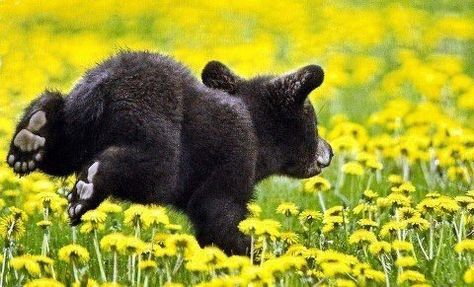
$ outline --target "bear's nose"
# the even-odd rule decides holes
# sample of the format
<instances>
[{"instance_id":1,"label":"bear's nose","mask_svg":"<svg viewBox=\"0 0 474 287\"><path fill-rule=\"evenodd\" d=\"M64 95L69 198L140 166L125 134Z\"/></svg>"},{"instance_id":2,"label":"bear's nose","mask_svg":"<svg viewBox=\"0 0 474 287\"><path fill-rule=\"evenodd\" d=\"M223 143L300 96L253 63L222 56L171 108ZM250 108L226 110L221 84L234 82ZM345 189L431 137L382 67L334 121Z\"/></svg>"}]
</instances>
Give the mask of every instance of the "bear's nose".
<instances>
[{"instance_id":1,"label":"bear's nose","mask_svg":"<svg viewBox=\"0 0 474 287\"><path fill-rule=\"evenodd\" d=\"M331 147L327 141L321 138L319 140L317 151L317 155L316 160L318 164L321 168L324 168L330 165L332 158L334 155L333 151Z\"/></svg>"}]
</instances>

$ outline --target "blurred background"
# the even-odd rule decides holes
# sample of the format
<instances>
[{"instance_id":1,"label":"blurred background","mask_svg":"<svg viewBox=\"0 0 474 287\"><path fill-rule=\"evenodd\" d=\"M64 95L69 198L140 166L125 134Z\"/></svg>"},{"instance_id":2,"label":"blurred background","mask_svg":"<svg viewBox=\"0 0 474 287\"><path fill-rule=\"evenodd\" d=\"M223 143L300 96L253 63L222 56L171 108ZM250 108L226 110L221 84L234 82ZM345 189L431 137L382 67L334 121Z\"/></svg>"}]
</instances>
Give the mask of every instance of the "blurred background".
<instances>
[{"instance_id":1,"label":"blurred background","mask_svg":"<svg viewBox=\"0 0 474 287\"><path fill-rule=\"evenodd\" d=\"M247 77L263 74L280 74L307 64L320 64L325 70L325 83L309 96L319 116L320 133L330 141L337 153L333 165L322 174L328 181L319 177L303 188L301 182L282 177L272 177L257 186L257 201L263 217L277 219L289 226L299 226L297 221L275 213L275 208L283 201L295 202L301 210L306 208L325 211L324 205L357 205L365 189L370 187L383 196L388 196L391 185L411 180L416 187L409 186L410 196L418 200L434 191L453 196L474 188L474 56L474 1L420 1L269 1L114 1L0 0L0 161L0 208L18 206L34 217L27 224L29 235L41 238L42 232L34 221L42 218L41 192L59 191L64 193L74 182L53 181L38 172L19 180L4 163L10 138L23 108L46 88L68 92L88 68L123 49L147 50L168 54L188 66L198 78L207 61L218 60L228 65L238 74ZM439 272L432 278L431 261L424 265L423 272L434 282L445 282L444 286L458 286L468 261L462 267L454 263L458 257L449 247L451 257L441 254L439 265L451 269L450 273ZM61 247L70 240L64 211L60 223L53 225L52 249ZM192 229L183 216L172 212L172 221L183 225L183 233ZM27 237L22 241L27 251L40 249L41 241L28 241ZM107 231L120 229L120 220L114 218L107 222ZM343 241L333 240L334 245L346 249ZM89 236L79 240L91 247ZM323 198L322 191L331 189ZM319 244L311 241L308 246Z\"/></svg>"}]
</instances>

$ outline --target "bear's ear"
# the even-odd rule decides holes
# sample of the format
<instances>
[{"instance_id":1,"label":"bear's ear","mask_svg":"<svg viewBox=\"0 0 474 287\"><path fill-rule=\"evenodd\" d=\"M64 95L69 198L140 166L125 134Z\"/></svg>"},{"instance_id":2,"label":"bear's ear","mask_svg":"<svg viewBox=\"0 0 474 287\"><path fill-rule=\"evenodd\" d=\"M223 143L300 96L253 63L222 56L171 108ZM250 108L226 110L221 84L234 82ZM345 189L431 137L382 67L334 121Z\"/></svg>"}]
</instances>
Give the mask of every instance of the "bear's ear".
<instances>
[{"instance_id":1,"label":"bear's ear","mask_svg":"<svg viewBox=\"0 0 474 287\"><path fill-rule=\"evenodd\" d=\"M289 108L294 105L303 104L309 93L322 84L324 77L324 73L321 67L317 65L308 65L293 73L281 76L270 81L270 93L279 99L275 99L277 103L285 107L282 108Z\"/></svg>"},{"instance_id":2,"label":"bear's ear","mask_svg":"<svg viewBox=\"0 0 474 287\"><path fill-rule=\"evenodd\" d=\"M210 61L204 68L201 75L203 83L208 87L225 91L231 94L236 92L237 86L242 80L239 76L235 75L228 67L221 63L217 61Z\"/></svg>"}]
</instances>

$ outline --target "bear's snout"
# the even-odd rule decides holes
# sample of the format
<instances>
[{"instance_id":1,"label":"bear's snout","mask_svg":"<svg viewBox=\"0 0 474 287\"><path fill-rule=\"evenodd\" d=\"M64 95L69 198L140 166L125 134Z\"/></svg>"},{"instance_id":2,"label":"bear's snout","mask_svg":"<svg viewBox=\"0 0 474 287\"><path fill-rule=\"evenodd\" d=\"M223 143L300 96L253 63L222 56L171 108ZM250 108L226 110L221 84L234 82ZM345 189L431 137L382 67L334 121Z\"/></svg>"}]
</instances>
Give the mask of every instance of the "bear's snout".
<instances>
[{"instance_id":1,"label":"bear's snout","mask_svg":"<svg viewBox=\"0 0 474 287\"><path fill-rule=\"evenodd\" d=\"M327 141L322 138L319 138L317 150L316 159L317 163L320 168L324 168L328 166L329 166L333 156L334 156L332 148Z\"/></svg>"}]
</instances>

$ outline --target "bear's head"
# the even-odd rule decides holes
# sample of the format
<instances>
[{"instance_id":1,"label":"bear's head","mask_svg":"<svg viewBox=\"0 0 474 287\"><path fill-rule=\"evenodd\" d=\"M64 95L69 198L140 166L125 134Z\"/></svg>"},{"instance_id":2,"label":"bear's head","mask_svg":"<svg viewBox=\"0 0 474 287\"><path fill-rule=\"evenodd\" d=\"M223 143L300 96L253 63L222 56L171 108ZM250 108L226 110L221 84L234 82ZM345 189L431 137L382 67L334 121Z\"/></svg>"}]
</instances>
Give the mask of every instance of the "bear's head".
<instances>
[{"instance_id":1,"label":"bear's head","mask_svg":"<svg viewBox=\"0 0 474 287\"><path fill-rule=\"evenodd\" d=\"M208 87L225 92L234 97L241 98L249 109L259 141L257 169L257 178L260 179L274 173L278 173L300 178L307 178L320 173L321 169L329 165L333 155L330 145L318 135L316 115L312 106L307 98L310 92L322 84L324 76L323 70L318 65L308 65L294 72L281 76L260 76L250 79L245 79L238 76L222 63L215 61L210 61L204 68L202 74L203 83Z\"/></svg>"}]
</instances>

